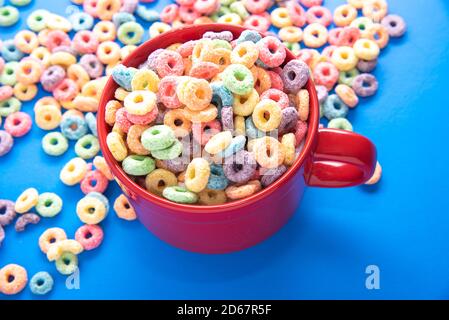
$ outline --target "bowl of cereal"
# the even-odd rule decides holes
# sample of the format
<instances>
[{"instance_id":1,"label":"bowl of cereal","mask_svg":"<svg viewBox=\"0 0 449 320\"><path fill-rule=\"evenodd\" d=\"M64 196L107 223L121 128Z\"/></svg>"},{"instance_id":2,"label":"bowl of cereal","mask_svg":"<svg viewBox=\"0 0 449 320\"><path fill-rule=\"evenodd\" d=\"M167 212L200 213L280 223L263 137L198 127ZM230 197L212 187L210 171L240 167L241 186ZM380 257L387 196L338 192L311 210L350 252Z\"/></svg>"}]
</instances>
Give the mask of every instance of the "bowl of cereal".
<instances>
[{"instance_id":1,"label":"bowl of cereal","mask_svg":"<svg viewBox=\"0 0 449 320\"><path fill-rule=\"evenodd\" d=\"M134 208L140 221L159 238L179 248L200 253L226 253L244 249L259 243L279 230L294 213L299 205L306 186L325 187L344 187L362 184L372 176L376 163L376 148L366 137L344 130L319 128L319 102L307 65L299 60L274 37L266 36L239 26L219 24L189 26L167 32L142 44L114 69L103 91L98 111L98 132L102 152L116 180Z\"/></svg>"}]
</instances>

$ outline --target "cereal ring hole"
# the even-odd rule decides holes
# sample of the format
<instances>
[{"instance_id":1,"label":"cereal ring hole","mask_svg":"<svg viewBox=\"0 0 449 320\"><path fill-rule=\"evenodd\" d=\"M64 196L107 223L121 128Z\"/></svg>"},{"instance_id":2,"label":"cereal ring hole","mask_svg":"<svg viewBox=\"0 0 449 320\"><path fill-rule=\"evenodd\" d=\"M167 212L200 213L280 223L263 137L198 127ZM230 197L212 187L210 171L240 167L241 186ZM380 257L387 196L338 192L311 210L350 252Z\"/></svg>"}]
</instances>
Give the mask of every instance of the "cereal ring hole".
<instances>
[{"instance_id":1,"label":"cereal ring hole","mask_svg":"<svg viewBox=\"0 0 449 320\"><path fill-rule=\"evenodd\" d=\"M36 282L37 286L41 286L46 282L42 279L38 279Z\"/></svg>"},{"instance_id":2,"label":"cereal ring hole","mask_svg":"<svg viewBox=\"0 0 449 320\"><path fill-rule=\"evenodd\" d=\"M47 241L51 244L55 243L56 242L56 238L53 237L51 238Z\"/></svg>"},{"instance_id":3,"label":"cereal ring hole","mask_svg":"<svg viewBox=\"0 0 449 320\"><path fill-rule=\"evenodd\" d=\"M296 73L294 71L290 71L290 73L289 71L287 75L289 79L289 80L293 81L296 77Z\"/></svg>"},{"instance_id":4,"label":"cereal ring hole","mask_svg":"<svg viewBox=\"0 0 449 320\"><path fill-rule=\"evenodd\" d=\"M21 124L21 120L19 119L14 119L13 122L14 127L15 126L19 126Z\"/></svg>"},{"instance_id":5,"label":"cereal ring hole","mask_svg":"<svg viewBox=\"0 0 449 320\"><path fill-rule=\"evenodd\" d=\"M6 212L6 206L2 206L1 208L0 206L0 215L4 215Z\"/></svg>"},{"instance_id":6,"label":"cereal ring hole","mask_svg":"<svg viewBox=\"0 0 449 320\"><path fill-rule=\"evenodd\" d=\"M15 278L14 275L9 274L7 278L8 283L10 283L14 282Z\"/></svg>"},{"instance_id":7,"label":"cereal ring hole","mask_svg":"<svg viewBox=\"0 0 449 320\"><path fill-rule=\"evenodd\" d=\"M7 10L3 10L2 13L3 16L9 16L10 14L11 13Z\"/></svg>"},{"instance_id":8,"label":"cereal ring hole","mask_svg":"<svg viewBox=\"0 0 449 320\"><path fill-rule=\"evenodd\" d=\"M84 236L86 238L84 239L89 239L93 236L91 232L87 231Z\"/></svg>"},{"instance_id":9,"label":"cereal ring hole","mask_svg":"<svg viewBox=\"0 0 449 320\"><path fill-rule=\"evenodd\" d=\"M90 185L93 187L95 187L97 184L97 180L93 179L90 181Z\"/></svg>"},{"instance_id":10,"label":"cereal ring hole","mask_svg":"<svg viewBox=\"0 0 449 320\"><path fill-rule=\"evenodd\" d=\"M15 72L11 69L7 69L6 71L7 75L11 75Z\"/></svg>"},{"instance_id":11,"label":"cereal ring hole","mask_svg":"<svg viewBox=\"0 0 449 320\"><path fill-rule=\"evenodd\" d=\"M174 125L178 127L182 126L183 125L183 121L180 119L175 119L174 121Z\"/></svg>"},{"instance_id":12,"label":"cereal ring hole","mask_svg":"<svg viewBox=\"0 0 449 320\"><path fill-rule=\"evenodd\" d=\"M44 202L45 207L49 207L52 206L53 202L53 201L49 199Z\"/></svg>"}]
</instances>

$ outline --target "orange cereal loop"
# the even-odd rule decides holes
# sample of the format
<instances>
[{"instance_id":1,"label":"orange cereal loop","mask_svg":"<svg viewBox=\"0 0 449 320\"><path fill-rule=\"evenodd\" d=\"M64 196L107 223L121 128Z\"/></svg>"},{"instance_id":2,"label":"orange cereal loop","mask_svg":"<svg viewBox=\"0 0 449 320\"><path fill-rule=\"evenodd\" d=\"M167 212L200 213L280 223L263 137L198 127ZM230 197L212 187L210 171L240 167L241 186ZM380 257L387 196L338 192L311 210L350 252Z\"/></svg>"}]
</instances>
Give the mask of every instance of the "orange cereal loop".
<instances>
[{"instance_id":1,"label":"orange cereal loop","mask_svg":"<svg viewBox=\"0 0 449 320\"><path fill-rule=\"evenodd\" d=\"M68 67L67 72L67 77L72 80L76 82L79 88L82 88L86 83L90 81L90 77L87 72L81 65L77 64L73 64Z\"/></svg>"},{"instance_id":2,"label":"orange cereal loop","mask_svg":"<svg viewBox=\"0 0 449 320\"><path fill-rule=\"evenodd\" d=\"M113 208L119 218L130 221L135 220L137 217L133 207L132 206L124 194L122 194L115 200Z\"/></svg>"},{"instance_id":3,"label":"orange cereal loop","mask_svg":"<svg viewBox=\"0 0 449 320\"><path fill-rule=\"evenodd\" d=\"M141 142L141 138L142 134L145 130L149 128L149 126L141 125L132 125L129 129L127 134L126 141L128 147L131 152L138 155L148 155L151 153L145 148L144 148Z\"/></svg>"},{"instance_id":4,"label":"orange cereal loop","mask_svg":"<svg viewBox=\"0 0 449 320\"><path fill-rule=\"evenodd\" d=\"M271 88L271 79L269 75L263 68L258 68L260 67L253 66L250 70L253 76L254 80L254 87L259 94L259 95Z\"/></svg>"},{"instance_id":5,"label":"orange cereal loop","mask_svg":"<svg viewBox=\"0 0 449 320\"><path fill-rule=\"evenodd\" d=\"M193 24L205 24L214 23L214 21L210 18L206 16L201 16L203 17L200 17L194 20Z\"/></svg>"},{"instance_id":6,"label":"orange cereal loop","mask_svg":"<svg viewBox=\"0 0 449 320\"><path fill-rule=\"evenodd\" d=\"M22 267L16 264L9 264L0 269L0 292L6 295L14 295L22 291L25 287L28 281L27 271Z\"/></svg>"},{"instance_id":7,"label":"orange cereal loop","mask_svg":"<svg viewBox=\"0 0 449 320\"><path fill-rule=\"evenodd\" d=\"M179 174L177 177L178 181L182 183L186 182L185 181L185 179L186 171L184 171L180 173Z\"/></svg>"},{"instance_id":8,"label":"orange cereal loop","mask_svg":"<svg viewBox=\"0 0 449 320\"><path fill-rule=\"evenodd\" d=\"M211 62L219 66L219 72L222 72L231 62L231 51L227 49L223 48L216 48L211 50L209 49L203 54L202 55L202 61Z\"/></svg>"},{"instance_id":9,"label":"orange cereal loop","mask_svg":"<svg viewBox=\"0 0 449 320\"><path fill-rule=\"evenodd\" d=\"M42 252L46 254L50 246L51 245L60 241L68 239L67 238L67 236L64 230L60 228L50 228L46 230L45 230L43 234L39 237L39 246Z\"/></svg>"},{"instance_id":10,"label":"orange cereal loop","mask_svg":"<svg viewBox=\"0 0 449 320\"><path fill-rule=\"evenodd\" d=\"M98 100L94 98L80 95L79 95L73 100L73 104L76 109L83 112L97 112L98 108Z\"/></svg>"},{"instance_id":11,"label":"orange cereal loop","mask_svg":"<svg viewBox=\"0 0 449 320\"><path fill-rule=\"evenodd\" d=\"M106 104L105 111L105 120L108 125L112 126L115 124L116 120L116 111L124 106L119 102L115 100L111 100Z\"/></svg>"},{"instance_id":12,"label":"orange cereal loop","mask_svg":"<svg viewBox=\"0 0 449 320\"><path fill-rule=\"evenodd\" d=\"M176 137L184 137L188 135L192 130L192 122L185 117L184 112L180 109L175 109L168 111L164 116L164 125L166 125L173 129L174 132Z\"/></svg>"},{"instance_id":13,"label":"orange cereal loop","mask_svg":"<svg viewBox=\"0 0 449 320\"><path fill-rule=\"evenodd\" d=\"M307 121L309 114L309 108L310 100L309 93L307 89L302 89L297 93L296 97L297 107L299 119L302 121Z\"/></svg>"},{"instance_id":14,"label":"orange cereal loop","mask_svg":"<svg viewBox=\"0 0 449 320\"><path fill-rule=\"evenodd\" d=\"M108 180L112 181L114 178L112 173L104 158L101 156L96 156L93 161L93 163L96 169L100 171Z\"/></svg>"},{"instance_id":15,"label":"orange cereal loop","mask_svg":"<svg viewBox=\"0 0 449 320\"><path fill-rule=\"evenodd\" d=\"M222 190L218 190L206 189L198 193L198 197L199 197L198 203L204 205L218 205L226 203L227 199L226 192Z\"/></svg>"},{"instance_id":16,"label":"orange cereal loop","mask_svg":"<svg viewBox=\"0 0 449 320\"><path fill-rule=\"evenodd\" d=\"M116 37L116 29L114 23L110 21L101 21L97 23L93 29L93 34L97 37L99 42L110 41L114 41Z\"/></svg>"},{"instance_id":17,"label":"orange cereal loop","mask_svg":"<svg viewBox=\"0 0 449 320\"><path fill-rule=\"evenodd\" d=\"M175 174L170 171L163 169L154 169L145 179L145 186L148 191L157 195L162 196L163 190L167 187L176 186L178 183L178 179Z\"/></svg>"},{"instance_id":18,"label":"orange cereal loop","mask_svg":"<svg viewBox=\"0 0 449 320\"><path fill-rule=\"evenodd\" d=\"M120 0L99 0L96 6L96 12L98 16L99 19L104 21L107 20L112 20L113 15L119 11L123 2Z\"/></svg>"},{"instance_id":19,"label":"orange cereal loop","mask_svg":"<svg viewBox=\"0 0 449 320\"><path fill-rule=\"evenodd\" d=\"M366 182L364 183L367 185L373 185L377 183L378 183L381 178L382 174L382 168L379 162L377 162L376 165L375 170L372 177Z\"/></svg>"},{"instance_id":20,"label":"orange cereal loop","mask_svg":"<svg viewBox=\"0 0 449 320\"><path fill-rule=\"evenodd\" d=\"M248 184L231 186L225 189L225 193L227 197L231 200L236 200L246 198L252 195L261 190L262 186L259 180L253 180L246 183Z\"/></svg>"}]
</instances>

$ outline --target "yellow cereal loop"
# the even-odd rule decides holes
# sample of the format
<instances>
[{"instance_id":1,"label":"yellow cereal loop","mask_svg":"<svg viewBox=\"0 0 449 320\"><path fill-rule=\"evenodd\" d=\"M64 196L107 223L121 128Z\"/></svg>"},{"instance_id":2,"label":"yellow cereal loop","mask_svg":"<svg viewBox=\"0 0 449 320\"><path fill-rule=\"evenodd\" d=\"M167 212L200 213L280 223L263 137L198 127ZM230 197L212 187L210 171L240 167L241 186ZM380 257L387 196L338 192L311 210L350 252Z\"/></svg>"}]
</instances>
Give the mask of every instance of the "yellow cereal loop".
<instances>
[{"instance_id":1,"label":"yellow cereal loop","mask_svg":"<svg viewBox=\"0 0 449 320\"><path fill-rule=\"evenodd\" d=\"M156 106L157 99L155 93L148 91L141 90L137 91L133 91L127 95L124 101L124 106L128 113L135 115L144 115L148 113L153 110Z\"/></svg>"},{"instance_id":2,"label":"yellow cereal loop","mask_svg":"<svg viewBox=\"0 0 449 320\"><path fill-rule=\"evenodd\" d=\"M170 30L171 30L171 26L168 24L161 22L155 22L150 26L149 30L149 34L150 38L153 38L161 34Z\"/></svg>"},{"instance_id":3,"label":"yellow cereal loop","mask_svg":"<svg viewBox=\"0 0 449 320\"><path fill-rule=\"evenodd\" d=\"M186 170L185 179L185 184L187 189L191 191L196 193L200 192L205 189L208 183L209 178L210 174L210 166L208 161L202 158L194 158L189 164Z\"/></svg>"},{"instance_id":4,"label":"yellow cereal loop","mask_svg":"<svg viewBox=\"0 0 449 320\"><path fill-rule=\"evenodd\" d=\"M85 160L79 157L77 157L70 160L62 169L60 173L60 180L65 184L71 186L76 184L80 182L85 176L87 172L87 164Z\"/></svg>"},{"instance_id":5,"label":"yellow cereal loop","mask_svg":"<svg viewBox=\"0 0 449 320\"><path fill-rule=\"evenodd\" d=\"M31 52L30 57L34 58L41 62L44 67L48 67L50 64L50 60L51 52L46 48L42 46L40 47L38 47Z\"/></svg>"},{"instance_id":6,"label":"yellow cereal loop","mask_svg":"<svg viewBox=\"0 0 449 320\"><path fill-rule=\"evenodd\" d=\"M283 7L281 7L274 9L271 13L271 21L274 26L278 28L282 28L284 27L291 26L292 22L287 8Z\"/></svg>"},{"instance_id":7,"label":"yellow cereal loop","mask_svg":"<svg viewBox=\"0 0 449 320\"><path fill-rule=\"evenodd\" d=\"M282 28L279 30L279 38L283 41L293 43L302 41L303 35L302 31L299 27L291 26L287 26Z\"/></svg>"},{"instance_id":8,"label":"yellow cereal loop","mask_svg":"<svg viewBox=\"0 0 449 320\"><path fill-rule=\"evenodd\" d=\"M240 43L233 49L231 53L230 58L231 63L236 64L244 64L247 68L251 68L257 60L259 56L259 51L255 43L249 41L245 41Z\"/></svg>"},{"instance_id":9,"label":"yellow cereal loop","mask_svg":"<svg viewBox=\"0 0 449 320\"><path fill-rule=\"evenodd\" d=\"M139 71L137 71L133 77L131 84L132 88L133 91L148 90L157 93L160 80L158 76L154 71L146 69L139 69Z\"/></svg>"},{"instance_id":10,"label":"yellow cereal loop","mask_svg":"<svg viewBox=\"0 0 449 320\"><path fill-rule=\"evenodd\" d=\"M82 88L86 83L90 81L90 78L87 72L81 65L77 64L73 64L68 67L67 72L67 77L72 80L76 82L79 88Z\"/></svg>"},{"instance_id":11,"label":"yellow cereal loop","mask_svg":"<svg viewBox=\"0 0 449 320\"><path fill-rule=\"evenodd\" d=\"M47 28L51 30L60 30L65 32L68 33L72 28L70 21L63 17L55 14L50 13L46 21Z\"/></svg>"},{"instance_id":12,"label":"yellow cereal loop","mask_svg":"<svg viewBox=\"0 0 449 320\"><path fill-rule=\"evenodd\" d=\"M115 132L110 132L107 136L106 142L109 150L115 159L120 162L124 160L127 156L128 155L128 151L125 143L122 136L119 133Z\"/></svg>"},{"instance_id":13,"label":"yellow cereal loop","mask_svg":"<svg viewBox=\"0 0 449 320\"><path fill-rule=\"evenodd\" d=\"M210 138L210 139L204 147L204 150L210 154L214 155L222 151L228 147L231 143L232 139L232 133L229 131L223 131L216 134Z\"/></svg>"},{"instance_id":14,"label":"yellow cereal loop","mask_svg":"<svg viewBox=\"0 0 449 320\"><path fill-rule=\"evenodd\" d=\"M238 135L245 135L246 131L245 118L242 116L238 116L238 115L234 117L234 126L235 134Z\"/></svg>"},{"instance_id":15,"label":"yellow cereal loop","mask_svg":"<svg viewBox=\"0 0 449 320\"><path fill-rule=\"evenodd\" d=\"M379 46L374 41L367 39L360 39L355 42L354 46L354 50L355 54L359 59L368 60L368 61L373 60L377 58L380 52Z\"/></svg>"},{"instance_id":16,"label":"yellow cereal loop","mask_svg":"<svg viewBox=\"0 0 449 320\"><path fill-rule=\"evenodd\" d=\"M328 31L326 27L318 23L314 23L310 24L304 29L303 34L303 40L305 45L311 48L318 48L322 46L327 43L328 37Z\"/></svg>"},{"instance_id":17,"label":"yellow cereal loop","mask_svg":"<svg viewBox=\"0 0 449 320\"><path fill-rule=\"evenodd\" d=\"M63 67L63 68L67 68L77 62L77 60L75 56L67 52L60 51L51 54L49 60L51 65L59 65Z\"/></svg>"},{"instance_id":18,"label":"yellow cereal loop","mask_svg":"<svg viewBox=\"0 0 449 320\"><path fill-rule=\"evenodd\" d=\"M253 122L256 127L260 130L266 132L271 131L278 128L282 118L281 109L278 104L274 101L269 99L264 99L258 103L254 109L252 116Z\"/></svg>"},{"instance_id":19,"label":"yellow cereal loop","mask_svg":"<svg viewBox=\"0 0 449 320\"><path fill-rule=\"evenodd\" d=\"M295 148L295 137L294 133L289 133L282 136L281 142L284 152L285 156L284 161L284 165L291 166L294 162L296 157Z\"/></svg>"},{"instance_id":20,"label":"yellow cereal loop","mask_svg":"<svg viewBox=\"0 0 449 320\"><path fill-rule=\"evenodd\" d=\"M76 210L78 216L80 220L84 223L91 225L97 224L104 220L107 214L106 206L102 201L96 198L92 197L84 197L77 203Z\"/></svg>"},{"instance_id":21,"label":"yellow cereal loop","mask_svg":"<svg viewBox=\"0 0 449 320\"><path fill-rule=\"evenodd\" d=\"M43 105L35 109L35 122L38 127L44 130L52 130L58 127L61 121L62 116L61 111L59 106L53 105Z\"/></svg>"},{"instance_id":22,"label":"yellow cereal loop","mask_svg":"<svg viewBox=\"0 0 449 320\"><path fill-rule=\"evenodd\" d=\"M355 68L359 60L353 48L346 46L342 46L335 49L331 57L331 61L339 71L347 71L351 70Z\"/></svg>"},{"instance_id":23,"label":"yellow cereal loop","mask_svg":"<svg viewBox=\"0 0 449 320\"><path fill-rule=\"evenodd\" d=\"M15 211L20 214L28 212L31 209L37 204L38 200L38 191L34 188L28 188L19 196L15 202Z\"/></svg>"},{"instance_id":24,"label":"yellow cereal loop","mask_svg":"<svg viewBox=\"0 0 449 320\"><path fill-rule=\"evenodd\" d=\"M345 27L350 25L352 21L356 19L357 17L357 9L352 6L348 4L344 4L339 6L335 9L333 17L334 17L334 22L336 26L341 27Z\"/></svg>"},{"instance_id":25,"label":"yellow cereal loop","mask_svg":"<svg viewBox=\"0 0 449 320\"><path fill-rule=\"evenodd\" d=\"M81 244L75 240L70 239L66 239L57 242L49 246L47 253L47 259L50 261L54 261L60 258L61 255L65 252L69 252L75 255L76 255L80 254L83 250L83 248Z\"/></svg>"},{"instance_id":26,"label":"yellow cereal loop","mask_svg":"<svg viewBox=\"0 0 449 320\"><path fill-rule=\"evenodd\" d=\"M178 185L178 180L174 173L165 169L159 168L154 170L146 176L145 181L145 186L147 190L162 197L163 190L167 187L174 186Z\"/></svg>"},{"instance_id":27,"label":"yellow cereal loop","mask_svg":"<svg viewBox=\"0 0 449 320\"><path fill-rule=\"evenodd\" d=\"M245 96L235 95L234 93L234 99L233 110L235 115L240 116L247 116L251 115L256 105L259 103L260 99L258 92L254 89L247 95Z\"/></svg>"}]
</instances>

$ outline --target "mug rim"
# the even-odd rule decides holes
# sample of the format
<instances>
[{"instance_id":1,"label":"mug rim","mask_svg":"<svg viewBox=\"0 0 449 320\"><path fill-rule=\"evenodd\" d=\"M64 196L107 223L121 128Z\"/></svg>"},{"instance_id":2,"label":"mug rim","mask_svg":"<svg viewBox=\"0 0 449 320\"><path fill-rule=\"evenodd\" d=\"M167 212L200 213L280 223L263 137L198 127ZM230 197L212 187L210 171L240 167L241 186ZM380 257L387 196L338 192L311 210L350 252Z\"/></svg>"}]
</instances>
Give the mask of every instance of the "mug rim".
<instances>
[{"instance_id":1,"label":"mug rim","mask_svg":"<svg viewBox=\"0 0 449 320\"><path fill-rule=\"evenodd\" d=\"M202 213L209 214L225 212L249 206L258 201L271 195L279 187L294 177L312 151L319 124L319 104L317 94L312 79L309 77L305 87L309 93L309 116L307 133L303 148L295 161L280 178L267 187L248 197L234 201L218 205L206 205L186 204L176 203L150 192L140 186L129 177L111 154L106 144L107 133L111 132L111 128L105 121L105 108L108 101L105 93L109 90L115 90L118 86L110 75L100 99L97 115L98 136L102 153L115 178L124 193L132 199L137 195L152 203L170 210L189 213ZM200 29L217 32L224 31L231 31L233 34L242 32L249 29L240 26L214 23L210 24L192 25L170 30L152 39L147 40L139 46L120 63L125 66L136 65L132 62L138 58L148 45L163 40L169 40L174 33L184 32L188 33L191 29L196 30ZM296 58L290 50L286 48L287 54L286 59L290 61ZM171 44L177 43L173 41ZM147 56L152 52L148 52Z\"/></svg>"}]
</instances>

